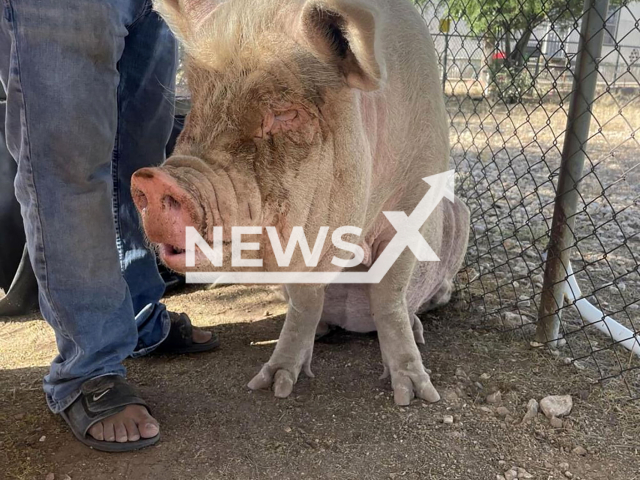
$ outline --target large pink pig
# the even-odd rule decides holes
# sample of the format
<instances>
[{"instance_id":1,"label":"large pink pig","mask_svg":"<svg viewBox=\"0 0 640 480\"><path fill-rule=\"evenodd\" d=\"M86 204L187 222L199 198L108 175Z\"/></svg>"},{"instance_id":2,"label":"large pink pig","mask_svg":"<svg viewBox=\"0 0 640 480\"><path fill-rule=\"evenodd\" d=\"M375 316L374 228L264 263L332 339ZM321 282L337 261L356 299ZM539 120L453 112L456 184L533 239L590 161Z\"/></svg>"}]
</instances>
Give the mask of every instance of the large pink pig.
<instances>
[{"instance_id":1,"label":"large pink pig","mask_svg":"<svg viewBox=\"0 0 640 480\"><path fill-rule=\"evenodd\" d=\"M185 229L192 225L207 242L213 242L213 226L223 227L225 270L229 270L231 226L273 226L285 246L294 226L302 226L307 239L314 239L322 227L358 226L363 231L358 241L365 253L365 266L374 263L397 232L382 211L402 211L410 214L429 188L422 178L446 171L449 163L448 120L444 106L433 43L422 19L409 0L252 0L155 0L155 6L184 45L187 54L186 71L192 95L192 109L172 157L162 167L140 169L132 178L132 192L149 240L156 245L164 263L175 271L213 270L205 255L197 254L194 268L186 268ZM469 217L467 208L458 200L440 202L420 231L441 262L421 262L406 248L379 284L294 284L285 286L290 307L274 353L248 385L253 389L272 387L276 397L288 397L302 369L309 375L315 333L333 323L357 331L378 330L385 374L390 374L396 404L407 405L415 395L430 402L440 399L426 372L416 342L423 342L421 325L415 313L447 302L467 245ZM334 256L347 259L351 256L327 241L315 267L307 267L298 251L293 257L290 270L332 271ZM262 258L264 271L277 269L268 235L262 235L260 251L246 252L247 258Z\"/></svg>"}]
</instances>

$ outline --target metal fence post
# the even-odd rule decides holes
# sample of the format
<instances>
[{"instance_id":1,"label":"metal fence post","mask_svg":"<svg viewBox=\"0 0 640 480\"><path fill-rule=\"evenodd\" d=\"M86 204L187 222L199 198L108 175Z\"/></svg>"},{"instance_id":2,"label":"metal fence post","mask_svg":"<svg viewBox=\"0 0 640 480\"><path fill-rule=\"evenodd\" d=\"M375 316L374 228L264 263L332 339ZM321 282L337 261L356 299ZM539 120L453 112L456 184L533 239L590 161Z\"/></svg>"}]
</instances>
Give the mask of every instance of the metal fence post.
<instances>
[{"instance_id":1,"label":"metal fence post","mask_svg":"<svg viewBox=\"0 0 640 480\"><path fill-rule=\"evenodd\" d=\"M578 185L582 176L586 144L589 134L592 105L596 88L598 63L601 53L609 0L585 0L583 10L581 32L574 79L561 160L561 164L544 276L544 282L538 315L536 338L537 342L549 342L550 346L555 347L559 338L561 311L564 304L563 292L572 248L574 244L573 229L579 196Z\"/></svg>"}]
</instances>

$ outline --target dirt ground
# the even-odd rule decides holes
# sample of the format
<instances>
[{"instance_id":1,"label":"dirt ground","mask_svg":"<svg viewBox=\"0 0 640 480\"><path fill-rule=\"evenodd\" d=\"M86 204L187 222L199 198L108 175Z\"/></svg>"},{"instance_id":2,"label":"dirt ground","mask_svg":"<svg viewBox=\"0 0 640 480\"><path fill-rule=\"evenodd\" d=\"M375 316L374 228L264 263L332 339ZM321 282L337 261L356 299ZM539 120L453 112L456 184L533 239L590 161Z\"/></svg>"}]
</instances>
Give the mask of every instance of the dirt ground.
<instances>
[{"instance_id":1,"label":"dirt ground","mask_svg":"<svg viewBox=\"0 0 640 480\"><path fill-rule=\"evenodd\" d=\"M193 288L165 300L171 309L190 312L196 324L219 331L223 346L214 353L188 356L147 358L127 361L129 378L140 387L161 423L162 439L158 445L135 453L110 454L93 451L76 441L61 419L47 410L40 383L56 350L51 329L36 315L0 324L0 478L5 479L88 479L252 479L256 478L453 479L495 479L513 467L521 468L519 478L554 479L631 479L640 476L640 403L623 401L590 381L579 370L542 351L531 349L525 339L489 331L458 302L424 317L426 345L423 349L425 362L443 398L437 405L415 401L407 408L394 406L389 382L377 379L382 370L376 336L337 333L316 345L313 365L314 379L302 375L290 399L278 400L269 392L251 392L245 385L270 354L283 321L284 306L270 289L261 287L232 286L197 290ZM575 407L560 428L553 428L541 413L529 424L520 424L528 401L553 394L572 394ZM499 390L503 401L488 405L486 395ZM446 415L454 416L452 425L442 422Z\"/></svg>"}]
</instances>

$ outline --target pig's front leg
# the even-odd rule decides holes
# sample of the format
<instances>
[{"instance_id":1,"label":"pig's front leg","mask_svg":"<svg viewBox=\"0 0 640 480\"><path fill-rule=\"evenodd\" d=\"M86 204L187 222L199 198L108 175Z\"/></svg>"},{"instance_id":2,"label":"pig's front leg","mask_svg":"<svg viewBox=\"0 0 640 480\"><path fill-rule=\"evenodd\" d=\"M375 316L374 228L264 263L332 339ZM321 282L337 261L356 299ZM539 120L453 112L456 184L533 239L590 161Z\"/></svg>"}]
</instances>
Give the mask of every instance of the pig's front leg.
<instances>
[{"instance_id":1,"label":"pig's front leg","mask_svg":"<svg viewBox=\"0 0 640 480\"><path fill-rule=\"evenodd\" d=\"M309 377L313 376L310 367L316 330L322 313L325 289L324 285L286 285L289 303L284 325L279 337L276 347L269 361L265 364L257 375L249 382L248 387L254 390L268 388L273 385L273 389L275 397L284 398L289 396L301 370Z\"/></svg>"},{"instance_id":2,"label":"pig's front leg","mask_svg":"<svg viewBox=\"0 0 640 480\"><path fill-rule=\"evenodd\" d=\"M369 293L371 310L378 334L384 368L383 379L390 374L395 403L399 405L408 405L415 396L430 402L435 402L439 400L440 396L432 384L422 362L421 354L417 347L413 329L406 303L406 291L415 259L408 256L412 253L405 251L379 284L372 284L369 289ZM416 317L415 321L420 322Z\"/></svg>"}]
</instances>

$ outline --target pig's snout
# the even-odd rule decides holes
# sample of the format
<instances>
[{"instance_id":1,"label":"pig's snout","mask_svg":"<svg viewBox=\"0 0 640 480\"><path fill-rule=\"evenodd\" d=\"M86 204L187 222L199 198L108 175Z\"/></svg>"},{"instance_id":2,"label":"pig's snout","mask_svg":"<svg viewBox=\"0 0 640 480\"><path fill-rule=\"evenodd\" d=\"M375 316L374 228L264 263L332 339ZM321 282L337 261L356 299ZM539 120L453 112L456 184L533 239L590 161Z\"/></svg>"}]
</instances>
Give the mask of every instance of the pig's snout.
<instances>
[{"instance_id":1,"label":"pig's snout","mask_svg":"<svg viewBox=\"0 0 640 480\"><path fill-rule=\"evenodd\" d=\"M143 168L133 174L131 182L131 191L133 200L141 216L143 227L149 241L158 245L161 258L169 266L175 269L179 269L185 248L186 240L186 226L192 226L199 230L202 218L201 209L195 200L185 189L181 188L173 177L161 169L157 168Z\"/></svg>"}]
</instances>

